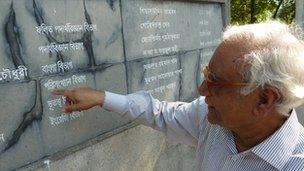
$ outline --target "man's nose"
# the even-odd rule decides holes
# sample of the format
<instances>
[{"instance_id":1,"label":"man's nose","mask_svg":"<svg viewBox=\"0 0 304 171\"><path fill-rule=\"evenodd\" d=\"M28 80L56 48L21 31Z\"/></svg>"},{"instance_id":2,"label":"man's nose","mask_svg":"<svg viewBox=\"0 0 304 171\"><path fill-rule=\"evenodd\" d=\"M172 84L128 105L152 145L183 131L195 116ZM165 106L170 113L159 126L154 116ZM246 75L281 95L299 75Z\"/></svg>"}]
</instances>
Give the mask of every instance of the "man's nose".
<instances>
[{"instance_id":1,"label":"man's nose","mask_svg":"<svg viewBox=\"0 0 304 171\"><path fill-rule=\"evenodd\" d=\"M206 81L204 80L201 84L198 89L200 95L203 96L210 96L211 95L209 89L208 89Z\"/></svg>"}]
</instances>

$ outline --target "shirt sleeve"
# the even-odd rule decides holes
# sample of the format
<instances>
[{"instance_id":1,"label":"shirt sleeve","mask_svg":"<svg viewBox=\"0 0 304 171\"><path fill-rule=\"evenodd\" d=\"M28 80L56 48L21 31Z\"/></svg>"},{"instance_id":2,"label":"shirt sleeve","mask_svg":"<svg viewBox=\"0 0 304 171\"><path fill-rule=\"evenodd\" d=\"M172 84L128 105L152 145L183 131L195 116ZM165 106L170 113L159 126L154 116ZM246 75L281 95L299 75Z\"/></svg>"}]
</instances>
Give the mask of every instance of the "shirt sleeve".
<instances>
[{"instance_id":1,"label":"shirt sleeve","mask_svg":"<svg viewBox=\"0 0 304 171\"><path fill-rule=\"evenodd\" d=\"M190 103L178 102L170 102L160 101L154 98L148 93L144 91L139 92L127 95L121 95L109 92L106 92L105 97L105 101L103 107L108 110L119 113L138 123L151 127L164 133L170 141L172 141L194 146L197 146L199 135L199 125L205 118L207 108L203 97L198 98Z\"/></svg>"}]
</instances>

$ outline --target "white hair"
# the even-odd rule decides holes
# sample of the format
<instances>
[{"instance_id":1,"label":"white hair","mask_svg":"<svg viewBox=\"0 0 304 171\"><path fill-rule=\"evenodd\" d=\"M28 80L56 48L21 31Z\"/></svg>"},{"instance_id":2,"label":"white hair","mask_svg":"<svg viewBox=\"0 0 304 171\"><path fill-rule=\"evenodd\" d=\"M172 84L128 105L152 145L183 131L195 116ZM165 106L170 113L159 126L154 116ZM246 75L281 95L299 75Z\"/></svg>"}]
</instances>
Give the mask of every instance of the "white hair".
<instances>
[{"instance_id":1,"label":"white hair","mask_svg":"<svg viewBox=\"0 0 304 171\"><path fill-rule=\"evenodd\" d=\"M244 81L251 84L241 89L241 94L245 95L250 93L256 88L260 86L263 87L267 85L277 88L281 94L282 98L280 102L277 104L276 108L279 113L286 115L290 109L300 106L304 101L304 49L303 32L298 26L289 26L283 23L276 21L269 21L265 23L244 25L242 26L231 26L224 32L223 41L245 40L247 45L252 49L249 53L244 56L245 62L249 64L248 66L244 68Z\"/></svg>"}]
</instances>

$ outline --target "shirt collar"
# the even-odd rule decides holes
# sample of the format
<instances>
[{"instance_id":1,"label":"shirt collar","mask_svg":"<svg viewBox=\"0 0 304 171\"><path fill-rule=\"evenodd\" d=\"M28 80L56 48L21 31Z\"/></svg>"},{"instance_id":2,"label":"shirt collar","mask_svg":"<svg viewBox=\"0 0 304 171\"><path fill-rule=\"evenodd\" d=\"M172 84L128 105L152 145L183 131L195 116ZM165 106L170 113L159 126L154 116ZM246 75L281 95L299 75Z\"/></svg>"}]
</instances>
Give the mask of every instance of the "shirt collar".
<instances>
[{"instance_id":1,"label":"shirt collar","mask_svg":"<svg viewBox=\"0 0 304 171\"><path fill-rule=\"evenodd\" d=\"M282 169L287 162L291 156L295 148L299 138L299 124L295 110L293 108L293 110L289 117L281 127L273 134L261 143L254 147L253 147L251 151L258 156L279 170L283 170Z\"/></svg>"}]
</instances>

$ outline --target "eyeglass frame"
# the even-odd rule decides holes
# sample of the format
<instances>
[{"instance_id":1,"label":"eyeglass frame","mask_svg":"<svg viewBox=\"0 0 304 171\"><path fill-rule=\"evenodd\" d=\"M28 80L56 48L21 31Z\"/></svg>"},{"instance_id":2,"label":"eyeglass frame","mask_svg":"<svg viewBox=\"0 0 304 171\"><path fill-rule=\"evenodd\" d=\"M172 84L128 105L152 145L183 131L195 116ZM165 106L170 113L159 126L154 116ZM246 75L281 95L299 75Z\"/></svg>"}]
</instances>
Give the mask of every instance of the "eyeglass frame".
<instances>
[{"instance_id":1,"label":"eyeglass frame","mask_svg":"<svg viewBox=\"0 0 304 171\"><path fill-rule=\"evenodd\" d=\"M247 83L243 82L239 83L227 82L217 82L213 81L210 79L210 75L215 75L210 71L208 66L204 66L202 71L204 76L204 81L206 84L208 90L210 93L210 88L215 87L236 87L252 85L251 83Z\"/></svg>"}]
</instances>

